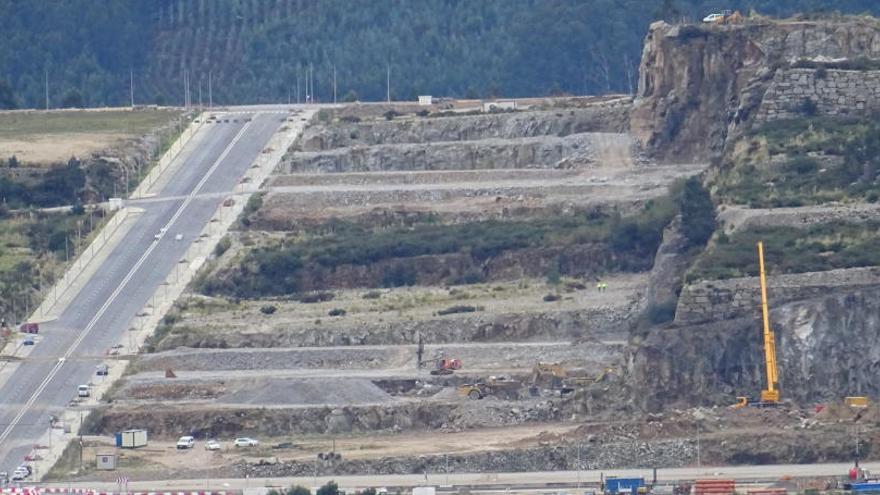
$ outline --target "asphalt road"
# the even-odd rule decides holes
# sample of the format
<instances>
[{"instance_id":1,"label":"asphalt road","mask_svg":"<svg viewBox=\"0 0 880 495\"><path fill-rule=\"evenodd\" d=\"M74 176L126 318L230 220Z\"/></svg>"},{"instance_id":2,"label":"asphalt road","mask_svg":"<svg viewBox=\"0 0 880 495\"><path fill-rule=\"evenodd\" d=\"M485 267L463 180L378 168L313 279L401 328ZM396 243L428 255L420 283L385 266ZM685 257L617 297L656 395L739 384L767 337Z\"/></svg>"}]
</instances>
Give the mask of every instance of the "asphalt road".
<instances>
[{"instance_id":1,"label":"asphalt road","mask_svg":"<svg viewBox=\"0 0 880 495\"><path fill-rule=\"evenodd\" d=\"M127 486L129 491L204 490L246 490L261 487L320 486L332 480L344 489L371 487L410 487L424 485L471 487L484 490L495 488L499 491L521 492L543 487L558 491L562 488L575 489L579 484L596 486L603 478L611 476L622 477L642 477L651 481L653 474L651 469L606 469L601 470L507 473L452 473L448 476L442 473L432 473L417 475L370 475L321 477L228 479L202 479L155 481L131 481ZM734 479L741 483L747 482L770 483L791 478L837 477L845 476L852 465L844 463L832 464L738 466L722 467L700 467L661 469L657 471L658 484L699 479ZM41 486L64 488L85 488L106 491L118 490L116 483L84 482L70 483L49 483ZM880 469L880 463L869 462L860 464L873 473Z\"/></svg>"},{"instance_id":2,"label":"asphalt road","mask_svg":"<svg viewBox=\"0 0 880 495\"><path fill-rule=\"evenodd\" d=\"M267 107L254 114L237 113L229 115L229 123L204 124L180 154L183 163L168 169L173 175L156 197L170 197L168 201L145 202L137 205L144 210L123 240L116 245L106 260L80 291L57 320L40 325L41 340L0 389L0 471L12 471L31 450L34 443L48 429L49 414L59 414L76 394L76 386L90 381L105 352L122 340L134 317L146 304L159 285L173 270L178 261L221 203L225 193L233 191L240 178L281 124L286 110ZM158 242L153 237L163 227L168 227L168 233ZM183 241L174 241L177 233L185 235Z\"/></svg>"}]
</instances>

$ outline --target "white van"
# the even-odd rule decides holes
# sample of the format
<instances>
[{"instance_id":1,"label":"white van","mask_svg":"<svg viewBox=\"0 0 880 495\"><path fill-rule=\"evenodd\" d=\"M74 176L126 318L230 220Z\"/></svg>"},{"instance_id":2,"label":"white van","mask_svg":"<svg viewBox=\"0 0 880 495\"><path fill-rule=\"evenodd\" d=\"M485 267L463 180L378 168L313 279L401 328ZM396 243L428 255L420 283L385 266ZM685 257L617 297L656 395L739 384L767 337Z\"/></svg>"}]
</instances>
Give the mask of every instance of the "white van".
<instances>
[{"instance_id":1,"label":"white van","mask_svg":"<svg viewBox=\"0 0 880 495\"><path fill-rule=\"evenodd\" d=\"M176 449L189 449L193 448L194 444L194 436L184 436L179 438L176 445Z\"/></svg>"},{"instance_id":2,"label":"white van","mask_svg":"<svg viewBox=\"0 0 880 495\"><path fill-rule=\"evenodd\" d=\"M90 395L90 389L88 385L79 385L77 389L77 393L78 397L89 397Z\"/></svg>"}]
</instances>

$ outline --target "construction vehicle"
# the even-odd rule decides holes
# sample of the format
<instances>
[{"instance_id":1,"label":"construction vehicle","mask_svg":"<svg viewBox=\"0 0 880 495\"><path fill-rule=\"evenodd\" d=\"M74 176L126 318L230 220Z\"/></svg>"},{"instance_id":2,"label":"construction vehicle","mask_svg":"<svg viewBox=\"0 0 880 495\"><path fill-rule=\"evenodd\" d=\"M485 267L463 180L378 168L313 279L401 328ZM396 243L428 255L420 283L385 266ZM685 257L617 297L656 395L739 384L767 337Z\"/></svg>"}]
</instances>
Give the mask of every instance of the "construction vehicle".
<instances>
[{"instance_id":1,"label":"construction vehicle","mask_svg":"<svg viewBox=\"0 0 880 495\"><path fill-rule=\"evenodd\" d=\"M586 376L582 374L576 375L570 372L560 363L556 363L538 362L533 368L531 378L532 389L531 392L533 396L537 394L538 389L542 388L557 391L562 395L568 394L579 388L583 388L592 384L604 381L614 370L613 368L606 368L595 377L590 376Z\"/></svg>"},{"instance_id":2,"label":"construction vehicle","mask_svg":"<svg viewBox=\"0 0 880 495\"><path fill-rule=\"evenodd\" d=\"M522 386L522 383L505 376L490 376L486 382L481 382L470 384L465 384L458 386L457 390L459 395L474 400L479 400L489 396L497 396L508 399L515 399L519 398L519 392Z\"/></svg>"},{"instance_id":3,"label":"construction vehicle","mask_svg":"<svg viewBox=\"0 0 880 495\"><path fill-rule=\"evenodd\" d=\"M742 24L744 21L744 16L738 11L728 10L724 10L719 13L710 14L703 19L703 23L722 25Z\"/></svg>"},{"instance_id":4,"label":"construction vehicle","mask_svg":"<svg viewBox=\"0 0 880 495\"><path fill-rule=\"evenodd\" d=\"M853 408L867 408L869 405L869 401L868 397L864 396L848 396L850 397L845 397L844 402L846 406Z\"/></svg>"},{"instance_id":5,"label":"construction vehicle","mask_svg":"<svg viewBox=\"0 0 880 495\"><path fill-rule=\"evenodd\" d=\"M430 372L431 375L447 375L451 374L455 371L461 369L463 364L461 360L456 358L448 358L443 357L439 358L431 359L419 362L419 368L422 368L429 364L433 363L433 368Z\"/></svg>"},{"instance_id":6,"label":"construction vehicle","mask_svg":"<svg viewBox=\"0 0 880 495\"><path fill-rule=\"evenodd\" d=\"M778 406L780 400L780 393L778 387L778 370L776 357L775 336L769 325L769 320L764 259L763 242L759 241L757 246L759 261L759 272L761 295L764 357L766 377L766 388L761 391L760 400L755 401L743 396L737 397L737 403L731 407L740 408L747 406L766 407Z\"/></svg>"}]
</instances>

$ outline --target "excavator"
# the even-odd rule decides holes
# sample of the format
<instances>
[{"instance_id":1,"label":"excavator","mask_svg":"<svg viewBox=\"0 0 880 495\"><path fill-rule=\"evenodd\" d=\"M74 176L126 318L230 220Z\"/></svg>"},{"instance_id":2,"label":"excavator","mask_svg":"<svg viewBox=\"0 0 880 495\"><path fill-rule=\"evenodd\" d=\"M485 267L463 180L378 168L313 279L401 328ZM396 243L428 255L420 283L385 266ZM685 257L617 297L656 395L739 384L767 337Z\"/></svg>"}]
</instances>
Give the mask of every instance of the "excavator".
<instances>
[{"instance_id":1,"label":"excavator","mask_svg":"<svg viewBox=\"0 0 880 495\"><path fill-rule=\"evenodd\" d=\"M775 333L771 330L769 322L763 244L760 240L757 244L759 263L760 284L762 307L764 358L766 373L766 388L761 391L760 400L755 401L743 396L737 397L737 403L731 406L736 409L748 406L763 407L774 407L780 404L780 392L778 386L778 372L775 343Z\"/></svg>"},{"instance_id":2,"label":"excavator","mask_svg":"<svg viewBox=\"0 0 880 495\"><path fill-rule=\"evenodd\" d=\"M429 370L431 375L447 375L451 374L455 371L461 369L463 364L461 360L456 358L448 358L443 357L439 358L431 359L418 362L419 368L423 368L433 363L433 369Z\"/></svg>"},{"instance_id":3,"label":"excavator","mask_svg":"<svg viewBox=\"0 0 880 495\"><path fill-rule=\"evenodd\" d=\"M576 389L581 388L604 381L610 374L614 372L614 368L606 368L595 377L572 373L561 363L537 362L533 368L531 378L532 389L531 391L532 395L536 395L541 388L558 391L562 395L566 395L575 391Z\"/></svg>"}]
</instances>

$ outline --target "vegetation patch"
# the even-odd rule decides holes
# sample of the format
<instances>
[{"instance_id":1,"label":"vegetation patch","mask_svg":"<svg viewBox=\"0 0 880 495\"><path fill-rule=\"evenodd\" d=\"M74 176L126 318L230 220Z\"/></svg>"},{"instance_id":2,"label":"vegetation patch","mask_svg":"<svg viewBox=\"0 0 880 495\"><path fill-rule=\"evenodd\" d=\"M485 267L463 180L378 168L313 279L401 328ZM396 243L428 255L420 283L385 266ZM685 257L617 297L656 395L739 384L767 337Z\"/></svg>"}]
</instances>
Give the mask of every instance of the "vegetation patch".
<instances>
[{"instance_id":1,"label":"vegetation patch","mask_svg":"<svg viewBox=\"0 0 880 495\"><path fill-rule=\"evenodd\" d=\"M850 200L876 201L877 180L880 173L880 124L874 119L820 117L812 119L797 119L774 121L758 128L748 138L749 157L739 163L729 164L712 186L719 201L731 204L746 204L755 208L792 207ZM775 157L771 160L758 157Z\"/></svg>"},{"instance_id":2,"label":"vegetation patch","mask_svg":"<svg viewBox=\"0 0 880 495\"><path fill-rule=\"evenodd\" d=\"M417 265L392 261L424 256L467 255L477 266L508 252L531 248L561 248L578 245L604 244L614 252L607 264L612 270L637 271L647 269L662 238L663 229L680 212L685 213L684 224L694 228L692 243L702 243L714 230L714 214L710 198L697 179L693 179L692 184L676 183L666 196L648 201L638 213L627 217L590 211L575 215L516 221L491 220L480 222L445 225L430 221L409 226L395 226L381 229L341 220L332 220L311 230L312 234L295 239L269 241L242 254L241 259L209 277L198 277L195 288L206 294L249 298L286 295L297 292L301 286L300 277L303 273L318 274L331 272L345 266L367 266L386 261L378 285L385 287L415 286L418 278ZM475 268L447 281L457 284L471 284L485 281L485 275Z\"/></svg>"},{"instance_id":3,"label":"vegetation patch","mask_svg":"<svg viewBox=\"0 0 880 495\"><path fill-rule=\"evenodd\" d=\"M761 227L739 232L720 242L701 256L687 276L688 281L723 279L758 275L758 261L755 247L758 241L764 241L766 268L769 274L799 273L837 269L880 265L880 251L876 247L880 241L880 222L872 222L865 224L849 224L843 223L818 225L801 229L790 227Z\"/></svg>"}]
</instances>

